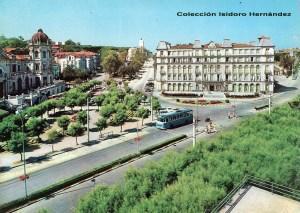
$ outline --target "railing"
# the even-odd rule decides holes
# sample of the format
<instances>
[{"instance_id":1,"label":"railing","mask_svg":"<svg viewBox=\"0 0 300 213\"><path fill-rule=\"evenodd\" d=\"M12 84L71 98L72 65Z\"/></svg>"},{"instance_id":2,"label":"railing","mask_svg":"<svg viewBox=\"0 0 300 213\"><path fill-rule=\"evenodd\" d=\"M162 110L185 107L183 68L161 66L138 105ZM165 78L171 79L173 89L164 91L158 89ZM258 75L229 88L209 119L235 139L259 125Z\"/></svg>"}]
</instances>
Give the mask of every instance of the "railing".
<instances>
[{"instance_id":1,"label":"railing","mask_svg":"<svg viewBox=\"0 0 300 213\"><path fill-rule=\"evenodd\" d=\"M226 213L231 211L246 193L251 186L254 186L265 190L270 192L300 201L300 190L292 189L292 188L277 184L270 181L264 180L263 179L251 176L246 176L241 182L240 184L235 187L232 191L227 194L219 204L210 211L207 212L216 213L218 212L227 205L231 206L226 210ZM244 190L233 203L232 202L231 204L233 196L241 189L245 189Z\"/></svg>"}]
</instances>

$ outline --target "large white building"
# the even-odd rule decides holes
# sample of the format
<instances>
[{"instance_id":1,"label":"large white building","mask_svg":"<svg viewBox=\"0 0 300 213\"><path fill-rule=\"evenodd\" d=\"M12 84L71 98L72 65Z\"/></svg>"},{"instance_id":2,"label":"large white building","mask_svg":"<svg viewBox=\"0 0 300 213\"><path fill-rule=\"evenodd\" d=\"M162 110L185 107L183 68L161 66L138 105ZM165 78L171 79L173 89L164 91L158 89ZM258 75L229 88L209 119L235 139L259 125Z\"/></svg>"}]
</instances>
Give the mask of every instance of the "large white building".
<instances>
[{"instance_id":1,"label":"large white building","mask_svg":"<svg viewBox=\"0 0 300 213\"><path fill-rule=\"evenodd\" d=\"M173 46L169 43L164 41L159 42L157 49L155 63L155 88L167 94L200 94L206 91L218 91L226 93L228 95L251 95L263 93L273 93L274 55L274 46L269 37L262 36L258 38L258 42L240 43L232 43L229 39L225 39L221 44L216 43L212 41L206 44L202 44L198 39L193 44L177 45Z\"/></svg>"},{"instance_id":2,"label":"large white building","mask_svg":"<svg viewBox=\"0 0 300 213\"><path fill-rule=\"evenodd\" d=\"M28 49L8 48L3 49L5 50L0 50L0 97L10 95L20 94L31 90L36 88L49 85L53 83L53 76L51 70L52 59L51 48L51 41L45 33L40 28L37 33L34 34L28 44Z\"/></svg>"}]
</instances>

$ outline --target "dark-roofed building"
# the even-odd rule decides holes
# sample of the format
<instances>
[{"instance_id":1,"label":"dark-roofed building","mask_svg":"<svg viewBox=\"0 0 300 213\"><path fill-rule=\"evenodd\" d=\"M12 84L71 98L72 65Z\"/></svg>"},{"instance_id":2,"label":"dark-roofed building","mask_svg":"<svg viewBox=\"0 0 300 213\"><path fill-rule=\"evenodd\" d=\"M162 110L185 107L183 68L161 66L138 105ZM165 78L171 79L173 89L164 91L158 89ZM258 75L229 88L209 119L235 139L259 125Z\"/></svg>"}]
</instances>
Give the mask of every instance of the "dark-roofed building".
<instances>
[{"instance_id":1,"label":"dark-roofed building","mask_svg":"<svg viewBox=\"0 0 300 213\"><path fill-rule=\"evenodd\" d=\"M269 37L262 36L258 38L258 42L240 43L235 43L227 39L220 43L216 43L212 41L202 44L198 39L193 43L172 45L165 41L160 41L157 47L155 66L155 85L156 89L165 93L170 93L200 94L206 91L215 91L227 93L229 95L252 95L264 93L273 93L274 57L274 46Z\"/></svg>"}]
</instances>

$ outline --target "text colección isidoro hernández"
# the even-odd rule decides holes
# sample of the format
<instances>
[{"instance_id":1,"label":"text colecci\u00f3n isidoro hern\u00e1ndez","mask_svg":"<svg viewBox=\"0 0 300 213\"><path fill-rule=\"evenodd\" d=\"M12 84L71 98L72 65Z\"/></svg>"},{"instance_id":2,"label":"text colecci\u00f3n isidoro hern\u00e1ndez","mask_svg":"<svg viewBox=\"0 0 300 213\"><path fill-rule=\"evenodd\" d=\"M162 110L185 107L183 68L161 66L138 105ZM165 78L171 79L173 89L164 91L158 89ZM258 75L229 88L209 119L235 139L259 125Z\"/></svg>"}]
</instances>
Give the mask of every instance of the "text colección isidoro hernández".
<instances>
[{"instance_id":1,"label":"text colecci\u00f3n isidoro hern\u00e1ndez","mask_svg":"<svg viewBox=\"0 0 300 213\"><path fill-rule=\"evenodd\" d=\"M266 13L251 12L245 13L247 12L238 12L240 13L234 12L217 12L219 13L213 12L177 12L177 16L272 16L291 16L291 13L287 12L264 12Z\"/></svg>"}]
</instances>

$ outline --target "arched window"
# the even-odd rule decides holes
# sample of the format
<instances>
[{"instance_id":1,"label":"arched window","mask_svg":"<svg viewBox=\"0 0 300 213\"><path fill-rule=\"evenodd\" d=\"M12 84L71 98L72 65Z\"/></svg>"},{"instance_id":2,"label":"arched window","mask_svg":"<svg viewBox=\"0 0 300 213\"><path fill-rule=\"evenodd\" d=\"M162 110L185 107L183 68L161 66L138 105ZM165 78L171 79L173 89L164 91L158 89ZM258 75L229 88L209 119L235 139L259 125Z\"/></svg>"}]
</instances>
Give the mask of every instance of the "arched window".
<instances>
[{"instance_id":1,"label":"arched window","mask_svg":"<svg viewBox=\"0 0 300 213\"><path fill-rule=\"evenodd\" d=\"M232 91L235 92L237 91L237 87L236 84L233 84L232 87Z\"/></svg>"},{"instance_id":2,"label":"arched window","mask_svg":"<svg viewBox=\"0 0 300 213\"><path fill-rule=\"evenodd\" d=\"M254 92L254 84L251 84L250 87L250 92Z\"/></svg>"},{"instance_id":3,"label":"arched window","mask_svg":"<svg viewBox=\"0 0 300 213\"><path fill-rule=\"evenodd\" d=\"M176 84L174 82L173 87L173 91L176 91Z\"/></svg>"},{"instance_id":4,"label":"arched window","mask_svg":"<svg viewBox=\"0 0 300 213\"><path fill-rule=\"evenodd\" d=\"M242 65L239 65L238 70L239 73L242 73L243 72Z\"/></svg>"},{"instance_id":5,"label":"arched window","mask_svg":"<svg viewBox=\"0 0 300 213\"><path fill-rule=\"evenodd\" d=\"M37 58L39 58L39 52L37 51L34 52L34 57Z\"/></svg>"},{"instance_id":6,"label":"arched window","mask_svg":"<svg viewBox=\"0 0 300 213\"><path fill-rule=\"evenodd\" d=\"M238 92L242 92L242 84L239 84L238 88Z\"/></svg>"},{"instance_id":7,"label":"arched window","mask_svg":"<svg viewBox=\"0 0 300 213\"><path fill-rule=\"evenodd\" d=\"M178 90L181 91L183 90L182 86L183 85L179 83L178 86Z\"/></svg>"},{"instance_id":8,"label":"arched window","mask_svg":"<svg viewBox=\"0 0 300 213\"><path fill-rule=\"evenodd\" d=\"M259 94L260 90L260 84L256 84L256 92L258 92Z\"/></svg>"},{"instance_id":9,"label":"arched window","mask_svg":"<svg viewBox=\"0 0 300 213\"><path fill-rule=\"evenodd\" d=\"M249 73L249 69L248 65L245 65L244 67L244 71L245 73Z\"/></svg>"},{"instance_id":10,"label":"arched window","mask_svg":"<svg viewBox=\"0 0 300 213\"><path fill-rule=\"evenodd\" d=\"M260 66L258 64L256 67L256 74L260 74Z\"/></svg>"},{"instance_id":11,"label":"arched window","mask_svg":"<svg viewBox=\"0 0 300 213\"><path fill-rule=\"evenodd\" d=\"M244 92L248 92L248 88L249 90L248 85L249 84L245 84L244 87Z\"/></svg>"}]
</instances>

